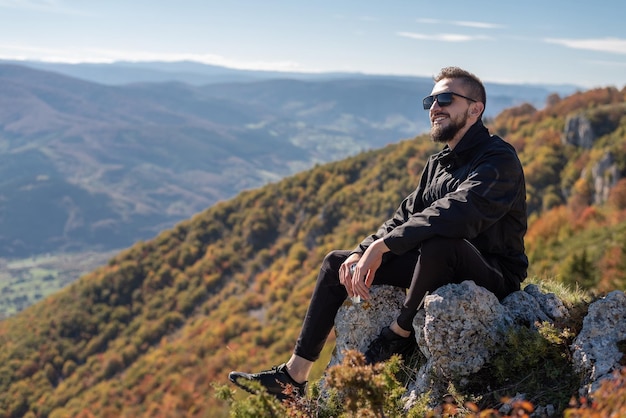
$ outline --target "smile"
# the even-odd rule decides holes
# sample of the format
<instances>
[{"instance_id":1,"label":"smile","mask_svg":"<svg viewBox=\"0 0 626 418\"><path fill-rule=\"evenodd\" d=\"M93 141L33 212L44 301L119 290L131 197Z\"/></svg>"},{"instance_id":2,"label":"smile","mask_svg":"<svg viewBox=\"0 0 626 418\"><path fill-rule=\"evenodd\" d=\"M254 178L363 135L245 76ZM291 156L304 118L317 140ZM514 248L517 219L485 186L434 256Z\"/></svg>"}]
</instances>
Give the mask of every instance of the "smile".
<instances>
[{"instance_id":1,"label":"smile","mask_svg":"<svg viewBox=\"0 0 626 418\"><path fill-rule=\"evenodd\" d=\"M437 123L442 121L443 120L447 118L447 115L442 114L438 114L431 119L433 123Z\"/></svg>"}]
</instances>

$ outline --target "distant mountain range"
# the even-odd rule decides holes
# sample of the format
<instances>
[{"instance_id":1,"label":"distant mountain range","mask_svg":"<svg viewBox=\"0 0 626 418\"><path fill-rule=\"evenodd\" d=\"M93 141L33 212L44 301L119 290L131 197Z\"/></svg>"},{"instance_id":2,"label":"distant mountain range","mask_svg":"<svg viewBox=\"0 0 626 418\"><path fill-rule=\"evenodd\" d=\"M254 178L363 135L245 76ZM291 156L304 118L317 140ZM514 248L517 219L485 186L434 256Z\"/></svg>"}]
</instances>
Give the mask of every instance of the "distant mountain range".
<instances>
[{"instance_id":1,"label":"distant mountain range","mask_svg":"<svg viewBox=\"0 0 626 418\"><path fill-rule=\"evenodd\" d=\"M133 83L142 83L181 82L186 84L199 85L222 83L252 82L266 80L286 79L308 81L324 81L340 79L393 80L407 81L412 83L425 81L431 85L431 80L427 77L376 75L352 72L315 73L248 70L230 68L189 61L167 62L138 62L120 61L108 64L86 63L76 64L33 61L0 60L0 63L13 64L62 74L92 82L111 85L121 85ZM580 86L564 84L508 84L486 83L490 95L497 92L510 96L518 96L530 102L540 98L547 91L565 95L580 89Z\"/></svg>"},{"instance_id":2,"label":"distant mountain range","mask_svg":"<svg viewBox=\"0 0 626 418\"><path fill-rule=\"evenodd\" d=\"M223 199L313 166L414 137L428 129L427 114L421 108L421 98L429 93L433 83L429 78L380 76L357 74L310 74L245 71L186 62L174 63L57 64L30 62L0 62L0 201L0 257L23 257L44 253L121 248L150 237ZM489 98L486 115L491 118L506 108L526 102L540 108L551 93L568 94L576 90L576 86L552 86L487 84Z\"/></svg>"}]
</instances>

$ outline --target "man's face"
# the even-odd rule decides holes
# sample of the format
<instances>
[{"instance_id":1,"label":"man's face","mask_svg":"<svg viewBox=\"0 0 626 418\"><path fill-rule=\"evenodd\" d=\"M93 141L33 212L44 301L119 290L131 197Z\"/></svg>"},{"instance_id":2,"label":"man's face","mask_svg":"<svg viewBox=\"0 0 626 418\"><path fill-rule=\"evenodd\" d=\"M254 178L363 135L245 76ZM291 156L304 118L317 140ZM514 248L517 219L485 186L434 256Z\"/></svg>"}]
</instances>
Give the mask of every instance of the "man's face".
<instances>
[{"instance_id":1,"label":"man's face","mask_svg":"<svg viewBox=\"0 0 626 418\"><path fill-rule=\"evenodd\" d=\"M471 102L468 100L458 96L453 96L453 100L451 104L442 108L437 101L433 103L429 111L429 115L431 123L431 137L433 141L440 143L448 143L454 139L458 140L462 130L464 135L466 129L476 121L474 120L469 123L468 119ZM443 79L434 85L431 95L447 92L452 92L467 96L468 94L463 87L459 79Z\"/></svg>"}]
</instances>

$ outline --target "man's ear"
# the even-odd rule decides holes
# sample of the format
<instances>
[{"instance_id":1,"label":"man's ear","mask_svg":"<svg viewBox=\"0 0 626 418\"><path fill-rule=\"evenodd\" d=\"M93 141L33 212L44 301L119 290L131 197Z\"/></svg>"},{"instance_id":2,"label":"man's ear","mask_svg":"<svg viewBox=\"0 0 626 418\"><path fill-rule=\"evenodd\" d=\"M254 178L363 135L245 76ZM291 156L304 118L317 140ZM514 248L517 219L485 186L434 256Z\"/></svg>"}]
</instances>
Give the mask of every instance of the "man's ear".
<instances>
[{"instance_id":1,"label":"man's ear","mask_svg":"<svg viewBox=\"0 0 626 418\"><path fill-rule=\"evenodd\" d=\"M471 113L472 115L477 117L483 112L484 108L484 104L481 102L474 102L476 103L472 103L472 108Z\"/></svg>"}]
</instances>

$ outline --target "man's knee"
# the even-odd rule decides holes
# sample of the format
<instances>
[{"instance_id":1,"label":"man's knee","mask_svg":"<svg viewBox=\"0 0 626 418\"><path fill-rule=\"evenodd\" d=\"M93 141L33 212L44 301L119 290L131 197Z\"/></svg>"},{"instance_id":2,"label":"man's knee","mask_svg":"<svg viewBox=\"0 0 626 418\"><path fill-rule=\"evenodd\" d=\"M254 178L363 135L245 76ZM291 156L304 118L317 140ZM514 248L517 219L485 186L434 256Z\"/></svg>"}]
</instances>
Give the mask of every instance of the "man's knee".
<instances>
[{"instance_id":1,"label":"man's knee","mask_svg":"<svg viewBox=\"0 0 626 418\"><path fill-rule=\"evenodd\" d=\"M338 272L339 269L342 263L345 261L349 254L346 250L333 250L328 253L323 260L321 269L325 271L334 271Z\"/></svg>"}]
</instances>

